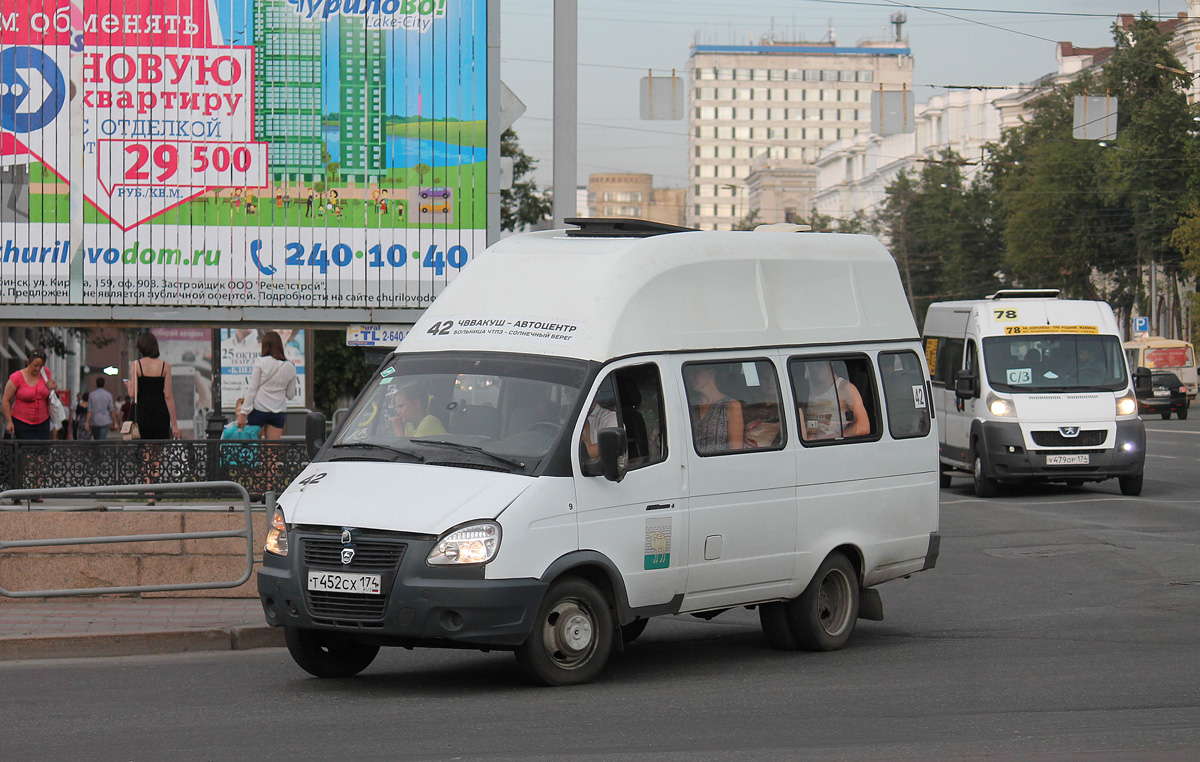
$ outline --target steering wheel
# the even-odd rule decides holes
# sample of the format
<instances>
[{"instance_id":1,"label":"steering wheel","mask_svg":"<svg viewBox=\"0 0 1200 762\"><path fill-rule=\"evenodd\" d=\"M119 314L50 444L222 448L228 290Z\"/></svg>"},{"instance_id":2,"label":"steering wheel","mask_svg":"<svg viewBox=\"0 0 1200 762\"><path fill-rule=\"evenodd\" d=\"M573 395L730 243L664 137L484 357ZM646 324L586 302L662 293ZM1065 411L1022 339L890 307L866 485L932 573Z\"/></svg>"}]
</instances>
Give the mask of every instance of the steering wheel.
<instances>
[{"instance_id":1,"label":"steering wheel","mask_svg":"<svg viewBox=\"0 0 1200 762\"><path fill-rule=\"evenodd\" d=\"M528 430L532 432L541 432L551 437L556 436L560 428L558 423L547 421L541 421L530 426Z\"/></svg>"},{"instance_id":2,"label":"steering wheel","mask_svg":"<svg viewBox=\"0 0 1200 762\"><path fill-rule=\"evenodd\" d=\"M374 420L378 414L379 410L379 404L375 401L371 401L371 412L365 419L357 423L356 426L361 429L368 427Z\"/></svg>"},{"instance_id":3,"label":"steering wheel","mask_svg":"<svg viewBox=\"0 0 1200 762\"><path fill-rule=\"evenodd\" d=\"M1099 384L1104 382L1104 372L1094 367L1081 367L1078 372L1078 379L1081 384Z\"/></svg>"}]
</instances>

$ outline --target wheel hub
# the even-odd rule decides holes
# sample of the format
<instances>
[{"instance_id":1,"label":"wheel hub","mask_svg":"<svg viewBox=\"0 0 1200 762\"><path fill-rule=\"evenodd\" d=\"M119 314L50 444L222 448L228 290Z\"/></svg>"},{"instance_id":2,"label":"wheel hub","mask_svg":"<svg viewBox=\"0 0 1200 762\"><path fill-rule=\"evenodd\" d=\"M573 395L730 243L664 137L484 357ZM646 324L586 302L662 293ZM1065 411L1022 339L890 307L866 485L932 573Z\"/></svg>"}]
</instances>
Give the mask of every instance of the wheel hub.
<instances>
[{"instance_id":1,"label":"wheel hub","mask_svg":"<svg viewBox=\"0 0 1200 762\"><path fill-rule=\"evenodd\" d=\"M595 639L595 629L593 619L585 608L576 600L561 602L550 611L544 623L544 632L543 641L548 654L560 667L573 668L586 661L594 647Z\"/></svg>"}]
</instances>

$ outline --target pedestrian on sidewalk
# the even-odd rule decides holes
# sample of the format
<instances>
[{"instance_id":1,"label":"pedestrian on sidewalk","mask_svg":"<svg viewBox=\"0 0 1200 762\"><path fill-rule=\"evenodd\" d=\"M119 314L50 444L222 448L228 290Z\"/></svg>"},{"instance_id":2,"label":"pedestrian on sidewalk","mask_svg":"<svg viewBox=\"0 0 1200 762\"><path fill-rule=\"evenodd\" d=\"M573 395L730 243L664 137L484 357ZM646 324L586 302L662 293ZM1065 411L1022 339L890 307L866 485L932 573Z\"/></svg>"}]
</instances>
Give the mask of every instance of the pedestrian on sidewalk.
<instances>
[{"instance_id":1,"label":"pedestrian on sidewalk","mask_svg":"<svg viewBox=\"0 0 1200 762\"><path fill-rule=\"evenodd\" d=\"M141 438L150 440L178 438L180 434L176 418L176 411L171 386L171 365L160 359L158 341L150 331L139 333L135 344L141 357L130 366L129 393L134 403L135 414Z\"/></svg>"},{"instance_id":2,"label":"pedestrian on sidewalk","mask_svg":"<svg viewBox=\"0 0 1200 762\"><path fill-rule=\"evenodd\" d=\"M287 401L298 394L298 378L294 364L286 358L282 337L275 331L268 331L262 336L260 357L255 361L242 407L237 414L238 429L244 428L247 424L261 426L265 439L280 439L285 428Z\"/></svg>"},{"instance_id":3,"label":"pedestrian on sidewalk","mask_svg":"<svg viewBox=\"0 0 1200 762\"><path fill-rule=\"evenodd\" d=\"M23 440L51 440L49 405L49 395L57 389L57 385L45 369L46 355L41 349L31 349L28 354L26 367L11 374L6 384L2 400L3 413L7 421L6 431L16 439Z\"/></svg>"},{"instance_id":4,"label":"pedestrian on sidewalk","mask_svg":"<svg viewBox=\"0 0 1200 762\"><path fill-rule=\"evenodd\" d=\"M91 438L91 435L87 428L88 408L88 396L86 392L80 391L78 394L74 411L74 440L86 440Z\"/></svg>"},{"instance_id":5,"label":"pedestrian on sidewalk","mask_svg":"<svg viewBox=\"0 0 1200 762\"><path fill-rule=\"evenodd\" d=\"M105 388L106 379L101 376L96 379L96 387L88 396L87 426L91 433L91 438L95 440L105 440L114 422L113 414L115 408L112 396Z\"/></svg>"}]
</instances>

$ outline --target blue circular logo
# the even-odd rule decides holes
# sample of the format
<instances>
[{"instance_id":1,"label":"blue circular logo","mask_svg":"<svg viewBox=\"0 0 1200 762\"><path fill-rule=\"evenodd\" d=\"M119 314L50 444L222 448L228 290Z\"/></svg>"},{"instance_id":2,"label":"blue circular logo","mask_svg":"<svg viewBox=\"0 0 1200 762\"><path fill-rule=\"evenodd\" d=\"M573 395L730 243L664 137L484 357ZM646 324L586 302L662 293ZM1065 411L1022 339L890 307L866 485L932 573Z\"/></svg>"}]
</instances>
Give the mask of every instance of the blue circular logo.
<instances>
[{"instance_id":1,"label":"blue circular logo","mask_svg":"<svg viewBox=\"0 0 1200 762\"><path fill-rule=\"evenodd\" d=\"M0 51L0 127L13 133L27 133L42 129L55 119L67 100L67 88L63 74L53 59L39 49L26 46L14 46ZM36 77L44 81L44 100L39 104L25 102L34 94L29 81Z\"/></svg>"}]
</instances>

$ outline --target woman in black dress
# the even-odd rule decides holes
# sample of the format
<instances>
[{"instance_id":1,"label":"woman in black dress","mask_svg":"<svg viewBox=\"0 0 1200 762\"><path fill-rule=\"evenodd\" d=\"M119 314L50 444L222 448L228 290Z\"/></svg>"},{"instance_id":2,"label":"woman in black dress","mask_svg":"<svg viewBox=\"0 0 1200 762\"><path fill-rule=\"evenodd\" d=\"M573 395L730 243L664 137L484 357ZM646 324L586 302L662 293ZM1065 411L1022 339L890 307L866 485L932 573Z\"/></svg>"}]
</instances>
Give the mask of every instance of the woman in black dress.
<instances>
[{"instance_id":1,"label":"woman in black dress","mask_svg":"<svg viewBox=\"0 0 1200 762\"><path fill-rule=\"evenodd\" d=\"M136 345L141 358L130 365L129 394L135 405L135 416L141 439L162 440L180 437L171 385L171 365L160 359L157 339L151 332L144 332L138 335Z\"/></svg>"}]
</instances>

